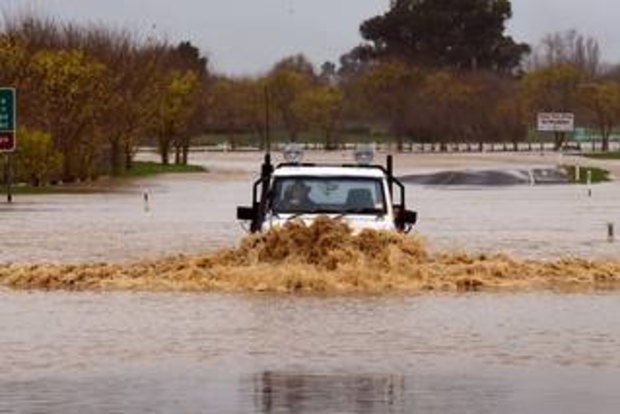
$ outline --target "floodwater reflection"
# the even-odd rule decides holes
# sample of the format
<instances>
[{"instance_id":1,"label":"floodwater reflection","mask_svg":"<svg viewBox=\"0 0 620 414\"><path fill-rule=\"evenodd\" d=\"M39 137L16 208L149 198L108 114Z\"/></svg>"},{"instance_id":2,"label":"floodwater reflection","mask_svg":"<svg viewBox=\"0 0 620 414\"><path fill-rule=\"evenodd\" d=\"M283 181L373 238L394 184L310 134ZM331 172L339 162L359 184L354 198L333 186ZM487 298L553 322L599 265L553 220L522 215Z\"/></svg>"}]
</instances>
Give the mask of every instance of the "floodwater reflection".
<instances>
[{"instance_id":1,"label":"floodwater reflection","mask_svg":"<svg viewBox=\"0 0 620 414\"><path fill-rule=\"evenodd\" d=\"M312 413L340 411L345 410L349 412L367 413L387 412L405 407L405 380L403 376L391 375L347 375L343 374L329 375L309 375L267 371L254 377L254 387L256 399L256 406L260 412L265 414L278 413Z\"/></svg>"},{"instance_id":2,"label":"floodwater reflection","mask_svg":"<svg viewBox=\"0 0 620 414\"><path fill-rule=\"evenodd\" d=\"M345 413L463 413L489 414L496 413L512 414L533 412L573 414L590 412L603 413L615 413L620 402L620 397L616 396L612 385L613 377L604 372L581 372L577 375L566 371L552 369L541 375L515 370L507 370L498 375L482 368L477 372L462 372L456 369L443 371L425 372L409 375L368 375L352 374L318 375L266 372L255 377L256 400L253 412L265 414L280 413L302 414ZM584 382L591 382L593 392L583 393ZM573 375L572 382L559 379L564 375Z\"/></svg>"}]
</instances>

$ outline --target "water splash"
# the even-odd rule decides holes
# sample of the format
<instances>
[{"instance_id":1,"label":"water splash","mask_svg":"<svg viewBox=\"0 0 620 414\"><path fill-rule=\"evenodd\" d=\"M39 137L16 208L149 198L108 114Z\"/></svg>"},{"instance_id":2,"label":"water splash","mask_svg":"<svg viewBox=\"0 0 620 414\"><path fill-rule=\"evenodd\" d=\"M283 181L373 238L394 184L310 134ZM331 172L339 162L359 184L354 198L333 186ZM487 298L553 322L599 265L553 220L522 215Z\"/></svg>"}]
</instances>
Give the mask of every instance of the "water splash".
<instances>
[{"instance_id":1,"label":"water splash","mask_svg":"<svg viewBox=\"0 0 620 414\"><path fill-rule=\"evenodd\" d=\"M576 258L566 258L554 261L523 260L497 254L471 254L459 252L430 252L422 239L389 232L364 231L356 236L343 221L320 218L310 225L294 222L281 229L244 238L237 247L199 256L171 258L157 261L125 264L45 265L15 264L0 266L0 285L16 289L69 290L124 290L147 291L314 293L327 294L356 294L414 293L425 291L451 291L565 289L577 291L620 288L620 261L592 261Z\"/></svg>"}]
</instances>

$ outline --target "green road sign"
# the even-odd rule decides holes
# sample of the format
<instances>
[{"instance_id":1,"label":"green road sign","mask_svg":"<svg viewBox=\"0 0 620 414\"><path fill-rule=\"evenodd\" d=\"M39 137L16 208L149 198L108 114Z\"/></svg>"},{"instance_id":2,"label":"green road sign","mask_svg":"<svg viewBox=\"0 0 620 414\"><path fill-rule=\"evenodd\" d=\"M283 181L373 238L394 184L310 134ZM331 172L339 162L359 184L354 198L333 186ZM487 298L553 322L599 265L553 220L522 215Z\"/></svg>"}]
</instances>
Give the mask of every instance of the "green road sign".
<instances>
[{"instance_id":1,"label":"green road sign","mask_svg":"<svg viewBox=\"0 0 620 414\"><path fill-rule=\"evenodd\" d=\"M0 88L0 152L9 152L15 150L16 142L15 138L16 122L16 92L14 88Z\"/></svg>"}]
</instances>

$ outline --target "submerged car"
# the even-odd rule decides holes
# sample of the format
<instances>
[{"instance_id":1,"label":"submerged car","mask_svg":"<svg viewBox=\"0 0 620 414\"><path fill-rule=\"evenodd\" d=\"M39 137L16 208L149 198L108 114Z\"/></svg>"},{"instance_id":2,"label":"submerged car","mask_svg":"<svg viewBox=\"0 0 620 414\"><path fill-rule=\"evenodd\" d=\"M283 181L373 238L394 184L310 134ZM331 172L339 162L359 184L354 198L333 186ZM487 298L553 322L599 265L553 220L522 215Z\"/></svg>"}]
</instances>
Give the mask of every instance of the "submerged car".
<instances>
[{"instance_id":1,"label":"submerged car","mask_svg":"<svg viewBox=\"0 0 620 414\"><path fill-rule=\"evenodd\" d=\"M405 187L393 174L393 157L388 155L386 166L371 165L369 161L373 158L366 152L356 153L357 163L344 165L311 164L301 162L302 157L299 151L293 151L292 155L286 153L287 162L274 167L271 162L271 155L267 153L262 169L261 178L255 182L253 189L252 207L238 207L237 218L242 221L250 222L250 232L260 232L281 226L293 220L299 220L308 223L320 216L343 220L356 232L366 229L410 232L417 221L417 213L406 209L405 200Z\"/></svg>"}]
</instances>

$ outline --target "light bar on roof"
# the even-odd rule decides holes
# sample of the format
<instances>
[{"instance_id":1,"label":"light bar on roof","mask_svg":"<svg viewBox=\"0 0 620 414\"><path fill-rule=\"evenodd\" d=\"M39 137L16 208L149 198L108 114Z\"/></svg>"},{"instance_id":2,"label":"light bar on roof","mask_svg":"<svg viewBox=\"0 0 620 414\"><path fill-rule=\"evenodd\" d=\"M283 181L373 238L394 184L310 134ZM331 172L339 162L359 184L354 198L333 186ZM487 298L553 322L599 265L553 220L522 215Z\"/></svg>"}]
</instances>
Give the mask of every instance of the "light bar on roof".
<instances>
[{"instance_id":1,"label":"light bar on roof","mask_svg":"<svg viewBox=\"0 0 620 414\"><path fill-rule=\"evenodd\" d=\"M287 163L296 164L301 164L304 157L304 153L302 145L298 144L290 144L284 149L283 154L284 158Z\"/></svg>"},{"instance_id":2,"label":"light bar on roof","mask_svg":"<svg viewBox=\"0 0 620 414\"><path fill-rule=\"evenodd\" d=\"M373 163L375 154L375 146L372 144L359 144L355 151L355 159L358 164L363 165L369 165Z\"/></svg>"}]
</instances>

